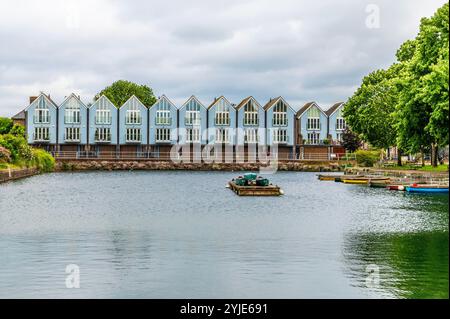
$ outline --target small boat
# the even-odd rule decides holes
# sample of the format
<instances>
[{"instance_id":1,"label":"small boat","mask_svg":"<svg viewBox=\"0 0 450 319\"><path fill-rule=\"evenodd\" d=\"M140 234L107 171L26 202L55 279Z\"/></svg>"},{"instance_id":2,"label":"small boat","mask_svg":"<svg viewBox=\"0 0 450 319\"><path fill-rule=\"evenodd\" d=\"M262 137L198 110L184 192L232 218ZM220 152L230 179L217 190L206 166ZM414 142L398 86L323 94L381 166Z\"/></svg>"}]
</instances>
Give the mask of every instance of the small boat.
<instances>
[{"instance_id":1,"label":"small boat","mask_svg":"<svg viewBox=\"0 0 450 319\"><path fill-rule=\"evenodd\" d=\"M430 184L413 184L411 185L405 187L405 188L407 192L420 193L448 193L449 191L449 186L447 185L440 185L434 184L436 185Z\"/></svg>"},{"instance_id":2,"label":"small boat","mask_svg":"<svg viewBox=\"0 0 450 319\"><path fill-rule=\"evenodd\" d=\"M365 177L343 178L343 182L347 184L369 184L370 182L381 181L387 181L391 178L387 177L375 177L365 176Z\"/></svg>"},{"instance_id":3,"label":"small boat","mask_svg":"<svg viewBox=\"0 0 450 319\"><path fill-rule=\"evenodd\" d=\"M335 181L336 178L340 177L340 175L329 175L323 174L319 174L317 175L319 180L324 181Z\"/></svg>"},{"instance_id":4,"label":"small boat","mask_svg":"<svg viewBox=\"0 0 450 319\"><path fill-rule=\"evenodd\" d=\"M405 185L387 185L386 188L390 190L403 191L405 191Z\"/></svg>"},{"instance_id":5,"label":"small boat","mask_svg":"<svg viewBox=\"0 0 450 319\"><path fill-rule=\"evenodd\" d=\"M368 185L370 186L368 187L381 188L386 188L387 186L391 181L389 179L385 180L386 179L383 179L379 180L369 180Z\"/></svg>"}]
</instances>

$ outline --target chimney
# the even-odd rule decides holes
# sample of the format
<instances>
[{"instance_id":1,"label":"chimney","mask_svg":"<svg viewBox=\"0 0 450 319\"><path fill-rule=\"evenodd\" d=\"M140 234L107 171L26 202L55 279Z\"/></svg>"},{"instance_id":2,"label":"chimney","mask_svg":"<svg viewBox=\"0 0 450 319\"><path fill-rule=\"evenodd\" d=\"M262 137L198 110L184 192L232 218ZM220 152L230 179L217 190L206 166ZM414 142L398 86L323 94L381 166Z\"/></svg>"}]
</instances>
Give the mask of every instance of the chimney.
<instances>
[{"instance_id":1,"label":"chimney","mask_svg":"<svg viewBox=\"0 0 450 319\"><path fill-rule=\"evenodd\" d=\"M29 98L30 104L34 102L37 98L39 96L30 96Z\"/></svg>"}]
</instances>

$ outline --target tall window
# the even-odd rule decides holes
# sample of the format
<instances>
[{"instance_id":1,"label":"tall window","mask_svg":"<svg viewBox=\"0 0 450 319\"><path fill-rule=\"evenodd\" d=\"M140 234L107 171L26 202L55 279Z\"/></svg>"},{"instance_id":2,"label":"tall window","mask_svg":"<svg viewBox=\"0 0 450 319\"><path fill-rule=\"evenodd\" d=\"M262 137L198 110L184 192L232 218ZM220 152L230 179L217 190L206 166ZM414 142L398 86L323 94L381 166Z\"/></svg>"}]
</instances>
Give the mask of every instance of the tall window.
<instances>
[{"instance_id":1,"label":"tall window","mask_svg":"<svg viewBox=\"0 0 450 319\"><path fill-rule=\"evenodd\" d=\"M186 111L185 124L188 125L200 125L201 121L200 120L200 105L194 101L192 100L191 100L186 107Z\"/></svg>"},{"instance_id":2,"label":"tall window","mask_svg":"<svg viewBox=\"0 0 450 319\"><path fill-rule=\"evenodd\" d=\"M139 128L127 128L126 131L126 142L141 142L141 129Z\"/></svg>"},{"instance_id":3,"label":"tall window","mask_svg":"<svg viewBox=\"0 0 450 319\"><path fill-rule=\"evenodd\" d=\"M215 138L216 138L215 142L218 143L229 143L229 130L226 128L217 128L216 130L216 134Z\"/></svg>"},{"instance_id":4,"label":"tall window","mask_svg":"<svg viewBox=\"0 0 450 319\"><path fill-rule=\"evenodd\" d=\"M65 107L65 109L64 120L65 124L79 124L80 122L80 106L79 104L74 97L71 97L68 101Z\"/></svg>"},{"instance_id":5,"label":"tall window","mask_svg":"<svg viewBox=\"0 0 450 319\"><path fill-rule=\"evenodd\" d=\"M35 127L34 137L34 141L48 141L50 140L49 127Z\"/></svg>"},{"instance_id":6,"label":"tall window","mask_svg":"<svg viewBox=\"0 0 450 319\"><path fill-rule=\"evenodd\" d=\"M110 128L96 128L95 135L95 141L98 142L110 142L111 140L111 132Z\"/></svg>"},{"instance_id":7,"label":"tall window","mask_svg":"<svg viewBox=\"0 0 450 319\"><path fill-rule=\"evenodd\" d=\"M287 126L288 122L287 117L287 105L280 100L277 103L274 107L273 112L273 126Z\"/></svg>"},{"instance_id":8,"label":"tall window","mask_svg":"<svg viewBox=\"0 0 450 319\"><path fill-rule=\"evenodd\" d=\"M258 125L259 121L258 120L258 109L254 102L251 99L244 107L244 125Z\"/></svg>"},{"instance_id":9,"label":"tall window","mask_svg":"<svg viewBox=\"0 0 450 319\"><path fill-rule=\"evenodd\" d=\"M169 142L171 141L170 134L170 129L168 128L157 128L156 131L156 142Z\"/></svg>"},{"instance_id":10,"label":"tall window","mask_svg":"<svg viewBox=\"0 0 450 319\"><path fill-rule=\"evenodd\" d=\"M246 128L244 131L244 143L258 143L259 140L258 135L258 129L256 128Z\"/></svg>"},{"instance_id":11,"label":"tall window","mask_svg":"<svg viewBox=\"0 0 450 319\"><path fill-rule=\"evenodd\" d=\"M320 118L320 110L316 107L312 107L308 110L307 115L307 130L319 130L321 129Z\"/></svg>"},{"instance_id":12,"label":"tall window","mask_svg":"<svg viewBox=\"0 0 450 319\"><path fill-rule=\"evenodd\" d=\"M49 109L45 100L43 96L42 95L39 99L39 100L35 109L34 119L34 123L40 124L43 123L50 123L50 116Z\"/></svg>"},{"instance_id":13,"label":"tall window","mask_svg":"<svg viewBox=\"0 0 450 319\"><path fill-rule=\"evenodd\" d=\"M80 141L80 128L78 127L66 127L65 130L65 135L64 137L65 141L69 141L78 142Z\"/></svg>"},{"instance_id":14,"label":"tall window","mask_svg":"<svg viewBox=\"0 0 450 319\"><path fill-rule=\"evenodd\" d=\"M171 125L171 118L170 105L167 101L163 99L159 103L157 107L156 116L156 125Z\"/></svg>"},{"instance_id":15,"label":"tall window","mask_svg":"<svg viewBox=\"0 0 450 319\"><path fill-rule=\"evenodd\" d=\"M339 143L341 143L343 140L343 133L341 132L337 133L336 134L336 138Z\"/></svg>"},{"instance_id":16,"label":"tall window","mask_svg":"<svg viewBox=\"0 0 450 319\"><path fill-rule=\"evenodd\" d=\"M141 112L139 108L138 102L136 99L132 98L128 103L128 108L126 112L125 119L125 123L128 125L137 125L141 124Z\"/></svg>"},{"instance_id":17,"label":"tall window","mask_svg":"<svg viewBox=\"0 0 450 319\"><path fill-rule=\"evenodd\" d=\"M111 124L111 111L106 99L105 98L101 98L98 104L96 112L95 121L96 124L107 124L107 125Z\"/></svg>"},{"instance_id":18,"label":"tall window","mask_svg":"<svg viewBox=\"0 0 450 319\"><path fill-rule=\"evenodd\" d=\"M200 129L196 128L187 128L186 131L186 142L191 143L196 143L200 142Z\"/></svg>"},{"instance_id":19,"label":"tall window","mask_svg":"<svg viewBox=\"0 0 450 319\"><path fill-rule=\"evenodd\" d=\"M227 104L222 99L218 104L216 107L215 118L215 124L218 125L230 125L230 115L229 108Z\"/></svg>"},{"instance_id":20,"label":"tall window","mask_svg":"<svg viewBox=\"0 0 450 319\"><path fill-rule=\"evenodd\" d=\"M344 118L340 117L336 118L336 130L344 130L346 126L346 124Z\"/></svg>"},{"instance_id":21,"label":"tall window","mask_svg":"<svg viewBox=\"0 0 450 319\"><path fill-rule=\"evenodd\" d=\"M277 129L273 130L273 142L276 143L287 143L288 141L287 130L285 129Z\"/></svg>"},{"instance_id":22,"label":"tall window","mask_svg":"<svg viewBox=\"0 0 450 319\"><path fill-rule=\"evenodd\" d=\"M314 145L319 144L320 133L308 133L307 136L307 144L312 144Z\"/></svg>"}]
</instances>

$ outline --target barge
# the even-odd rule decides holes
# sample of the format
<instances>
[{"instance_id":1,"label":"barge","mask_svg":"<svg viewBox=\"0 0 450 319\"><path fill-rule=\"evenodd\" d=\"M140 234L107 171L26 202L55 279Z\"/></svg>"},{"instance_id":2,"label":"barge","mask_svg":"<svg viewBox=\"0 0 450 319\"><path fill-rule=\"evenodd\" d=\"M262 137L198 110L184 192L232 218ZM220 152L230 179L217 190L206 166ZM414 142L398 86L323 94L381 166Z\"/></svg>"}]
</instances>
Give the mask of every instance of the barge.
<instances>
[{"instance_id":1,"label":"barge","mask_svg":"<svg viewBox=\"0 0 450 319\"><path fill-rule=\"evenodd\" d=\"M227 187L234 191L237 195L242 196L279 196L284 194L280 187L269 182L269 180L253 173L248 173L233 179L229 182Z\"/></svg>"}]
</instances>

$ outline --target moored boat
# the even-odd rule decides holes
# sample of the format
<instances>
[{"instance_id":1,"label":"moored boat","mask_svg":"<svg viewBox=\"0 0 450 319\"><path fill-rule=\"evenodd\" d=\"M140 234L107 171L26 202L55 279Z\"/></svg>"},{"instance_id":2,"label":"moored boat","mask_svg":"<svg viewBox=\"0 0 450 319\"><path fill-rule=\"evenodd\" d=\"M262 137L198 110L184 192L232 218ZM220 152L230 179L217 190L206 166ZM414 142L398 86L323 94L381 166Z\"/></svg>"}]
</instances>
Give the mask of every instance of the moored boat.
<instances>
[{"instance_id":1,"label":"moored boat","mask_svg":"<svg viewBox=\"0 0 450 319\"><path fill-rule=\"evenodd\" d=\"M387 185L386 188L390 190L403 191L405 191L405 185Z\"/></svg>"},{"instance_id":2,"label":"moored boat","mask_svg":"<svg viewBox=\"0 0 450 319\"><path fill-rule=\"evenodd\" d=\"M449 191L449 187L448 185L428 184L413 184L405 187L405 188L407 192L418 193L448 193Z\"/></svg>"},{"instance_id":3,"label":"moored boat","mask_svg":"<svg viewBox=\"0 0 450 319\"><path fill-rule=\"evenodd\" d=\"M368 184L371 182L385 181L389 181L390 178L388 177L372 177L367 176L363 177L345 178L342 179L344 183L349 184Z\"/></svg>"},{"instance_id":4,"label":"moored boat","mask_svg":"<svg viewBox=\"0 0 450 319\"><path fill-rule=\"evenodd\" d=\"M267 178L264 178L254 173L248 173L233 179L228 183L229 188L234 191L237 195L244 196L279 196L284 194L284 193L279 186L271 184Z\"/></svg>"}]
</instances>

